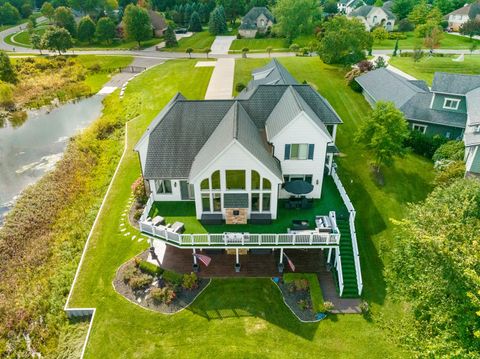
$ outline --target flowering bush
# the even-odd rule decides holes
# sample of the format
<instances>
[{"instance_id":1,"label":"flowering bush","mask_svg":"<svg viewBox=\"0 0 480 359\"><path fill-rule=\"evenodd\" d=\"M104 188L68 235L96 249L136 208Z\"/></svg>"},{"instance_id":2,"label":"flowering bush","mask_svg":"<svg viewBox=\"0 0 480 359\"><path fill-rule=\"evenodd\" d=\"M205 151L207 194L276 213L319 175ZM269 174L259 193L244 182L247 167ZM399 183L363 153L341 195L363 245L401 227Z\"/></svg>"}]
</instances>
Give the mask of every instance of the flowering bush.
<instances>
[{"instance_id":1,"label":"flowering bush","mask_svg":"<svg viewBox=\"0 0 480 359\"><path fill-rule=\"evenodd\" d=\"M132 184L131 188L135 198L136 198L137 202L143 203L143 204L147 202L147 198L145 186L144 182L143 177L140 176L140 177L136 179L134 183Z\"/></svg>"}]
</instances>

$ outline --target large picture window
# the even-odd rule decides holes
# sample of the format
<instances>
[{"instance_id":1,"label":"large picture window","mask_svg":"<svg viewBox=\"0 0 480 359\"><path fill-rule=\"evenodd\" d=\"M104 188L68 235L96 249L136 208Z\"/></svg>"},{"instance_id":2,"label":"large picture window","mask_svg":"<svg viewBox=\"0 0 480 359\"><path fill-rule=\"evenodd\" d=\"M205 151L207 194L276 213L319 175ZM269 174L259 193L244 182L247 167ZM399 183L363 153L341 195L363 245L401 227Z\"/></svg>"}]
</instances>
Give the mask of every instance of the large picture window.
<instances>
[{"instance_id":1,"label":"large picture window","mask_svg":"<svg viewBox=\"0 0 480 359\"><path fill-rule=\"evenodd\" d=\"M226 170L226 186L227 190L245 190L245 181L246 183L245 176L245 170Z\"/></svg>"},{"instance_id":2,"label":"large picture window","mask_svg":"<svg viewBox=\"0 0 480 359\"><path fill-rule=\"evenodd\" d=\"M171 180L155 180L155 186L157 194L171 194L172 192L172 185Z\"/></svg>"},{"instance_id":3,"label":"large picture window","mask_svg":"<svg viewBox=\"0 0 480 359\"><path fill-rule=\"evenodd\" d=\"M211 209L210 204L210 196L207 192L207 194L202 194L202 210L205 212L210 212Z\"/></svg>"},{"instance_id":4,"label":"large picture window","mask_svg":"<svg viewBox=\"0 0 480 359\"><path fill-rule=\"evenodd\" d=\"M269 193L264 193L262 197L262 211L270 211L270 202L271 194Z\"/></svg>"}]
</instances>

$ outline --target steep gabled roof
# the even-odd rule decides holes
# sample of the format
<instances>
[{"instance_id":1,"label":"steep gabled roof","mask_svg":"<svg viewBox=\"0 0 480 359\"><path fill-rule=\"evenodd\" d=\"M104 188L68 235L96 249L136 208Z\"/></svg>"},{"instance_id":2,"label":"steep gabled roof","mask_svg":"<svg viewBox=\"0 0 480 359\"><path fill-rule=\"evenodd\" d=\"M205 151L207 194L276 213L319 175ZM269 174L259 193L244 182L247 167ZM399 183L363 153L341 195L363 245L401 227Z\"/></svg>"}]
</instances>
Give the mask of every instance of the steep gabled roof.
<instances>
[{"instance_id":1,"label":"steep gabled roof","mask_svg":"<svg viewBox=\"0 0 480 359\"><path fill-rule=\"evenodd\" d=\"M468 15L472 4L466 4L460 8L453 11L445 15L447 17L451 15Z\"/></svg>"},{"instance_id":2,"label":"steep gabled roof","mask_svg":"<svg viewBox=\"0 0 480 359\"><path fill-rule=\"evenodd\" d=\"M480 75L472 75L456 74L441 72L436 72L432 84L432 91L453 94L461 95L465 95L469 92L475 89L480 88Z\"/></svg>"},{"instance_id":3,"label":"steep gabled roof","mask_svg":"<svg viewBox=\"0 0 480 359\"><path fill-rule=\"evenodd\" d=\"M376 101L391 101L395 103L396 107L400 108L402 106L414 96L419 93L425 93L428 86L425 84L420 87L417 81L410 81L401 76L394 73L384 68L380 68L358 77L356 80L368 95L372 97Z\"/></svg>"},{"instance_id":4,"label":"steep gabled roof","mask_svg":"<svg viewBox=\"0 0 480 359\"><path fill-rule=\"evenodd\" d=\"M199 175L218 155L222 150L226 148L233 142L237 141L261 163L275 175L279 178L282 178L280 166L277 160L268 152L265 144L257 128L238 101L235 101L229 110L225 115L217 127L195 157L191 167L189 178L192 179Z\"/></svg>"},{"instance_id":5,"label":"steep gabled roof","mask_svg":"<svg viewBox=\"0 0 480 359\"><path fill-rule=\"evenodd\" d=\"M387 5L387 7L377 7L370 5L364 5L359 7L352 11L349 15L349 17L361 17L366 18L370 13L372 11L375 9L379 8L383 10L387 16L388 19L393 20L397 17L393 14Z\"/></svg>"},{"instance_id":6,"label":"steep gabled roof","mask_svg":"<svg viewBox=\"0 0 480 359\"><path fill-rule=\"evenodd\" d=\"M291 85L284 93L282 97L273 110L267 120L265 125L267 130L268 138L270 141L298 116L302 112L306 114L325 134L326 136L330 137L329 133L320 119L305 101Z\"/></svg>"},{"instance_id":7,"label":"steep gabled roof","mask_svg":"<svg viewBox=\"0 0 480 359\"><path fill-rule=\"evenodd\" d=\"M254 78L249 82L244 92L247 92L258 86L263 84L272 85L294 85L299 83L296 80L277 59L273 59L266 65L251 72Z\"/></svg>"}]
</instances>

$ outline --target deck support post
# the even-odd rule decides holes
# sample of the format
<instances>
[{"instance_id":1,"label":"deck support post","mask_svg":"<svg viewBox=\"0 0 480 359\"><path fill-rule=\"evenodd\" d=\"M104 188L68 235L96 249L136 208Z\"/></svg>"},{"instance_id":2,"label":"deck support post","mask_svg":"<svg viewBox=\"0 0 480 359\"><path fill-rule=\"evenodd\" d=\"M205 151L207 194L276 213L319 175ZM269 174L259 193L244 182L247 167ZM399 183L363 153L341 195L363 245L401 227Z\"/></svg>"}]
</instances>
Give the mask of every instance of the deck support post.
<instances>
[{"instance_id":1,"label":"deck support post","mask_svg":"<svg viewBox=\"0 0 480 359\"><path fill-rule=\"evenodd\" d=\"M198 272L199 270L199 266L197 261L197 257L195 256L196 252L196 250L197 249L193 248L193 254L192 252L193 260L193 270L194 272Z\"/></svg>"},{"instance_id":2,"label":"deck support post","mask_svg":"<svg viewBox=\"0 0 480 359\"><path fill-rule=\"evenodd\" d=\"M329 160L328 158L329 165L328 163L329 173L327 174L331 175L332 171L333 159L333 154L329 154Z\"/></svg>"},{"instance_id":3,"label":"deck support post","mask_svg":"<svg viewBox=\"0 0 480 359\"><path fill-rule=\"evenodd\" d=\"M330 263L331 260L332 248L329 248L328 253L327 259L327 263Z\"/></svg>"},{"instance_id":4,"label":"deck support post","mask_svg":"<svg viewBox=\"0 0 480 359\"><path fill-rule=\"evenodd\" d=\"M235 248L235 255L236 259L235 266L235 271L236 273L240 272L240 268L241 266L239 260L239 249L237 248Z\"/></svg>"},{"instance_id":5,"label":"deck support post","mask_svg":"<svg viewBox=\"0 0 480 359\"><path fill-rule=\"evenodd\" d=\"M279 273L283 273L284 267L283 261L284 253L284 249L282 248L280 248L280 256L278 265L278 269Z\"/></svg>"}]
</instances>

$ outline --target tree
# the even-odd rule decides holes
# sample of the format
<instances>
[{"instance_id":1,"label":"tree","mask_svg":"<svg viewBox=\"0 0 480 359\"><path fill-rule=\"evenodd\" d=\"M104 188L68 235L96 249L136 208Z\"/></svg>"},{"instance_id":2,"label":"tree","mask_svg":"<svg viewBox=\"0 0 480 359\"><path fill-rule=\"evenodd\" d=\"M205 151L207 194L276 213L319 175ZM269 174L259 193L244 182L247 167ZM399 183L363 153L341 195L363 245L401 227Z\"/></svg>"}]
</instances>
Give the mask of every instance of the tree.
<instances>
[{"instance_id":1,"label":"tree","mask_svg":"<svg viewBox=\"0 0 480 359\"><path fill-rule=\"evenodd\" d=\"M4 51L0 51L0 81L6 82L14 84L17 83L17 75L10 61L9 57Z\"/></svg>"},{"instance_id":2,"label":"tree","mask_svg":"<svg viewBox=\"0 0 480 359\"><path fill-rule=\"evenodd\" d=\"M40 11L44 17L45 16L48 19L50 23L52 23L54 16L55 10L51 4L50 2L44 2L42 6L40 10Z\"/></svg>"},{"instance_id":3,"label":"tree","mask_svg":"<svg viewBox=\"0 0 480 359\"><path fill-rule=\"evenodd\" d=\"M375 61L375 69L382 68L386 68L388 65L385 60L383 56L378 56Z\"/></svg>"},{"instance_id":4,"label":"tree","mask_svg":"<svg viewBox=\"0 0 480 359\"><path fill-rule=\"evenodd\" d=\"M370 49L372 45L372 37L365 29L365 25L357 19L348 19L344 16L337 16L324 24L325 31L319 45L318 52L320 57L325 63L332 64L334 63L347 65L356 63L365 58L365 51Z\"/></svg>"},{"instance_id":5,"label":"tree","mask_svg":"<svg viewBox=\"0 0 480 359\"><path fill-rule=\"evenodd\" d=\"M191 53L193 52L193 48L189 47L185 50L186 54L187 52L189 56L190 59L191 57Z\"/></svg>"},{"instance_id":6,"label":"tree","mask_svg":"<svg viewBox=\"0 0 480 359\"><path fill-rule=\"evenodd\" d=\"M17 24L20 19L20 14L18 10L13 6L9 3L8 2L0 6L0 25L13 25Z\"/></svg>"},{"instance_id":7,"label":"tree","mask_svg":"<svg viewBox=\"0 0 480 359\"><path fill-rule=\"evenodd\" d=\"M479 266L480 250L479 234L480 230L480 182L473 179L459 179L448 185L438 187L421 203L409 205L404 219L397 223L396 236L392 242L393 247L385 266L385 275L388 291L392 298L408 305L404 307L405 312L392 327L395 335L417 353L426 353L433 358L475 358L480 351L480 270Z\"/></svg>"},{"instance_id":8,"label":"tree","mask_svg":"<svg viewBox=\"0 0 480 359\"><path fill-rule=\"evenodd\" d=\"M425 46L431 50L432 50L439 47L440 45L440 41L443 39L444 35L443 30L438 26L434 26L431 30L427 35L424 40L424 42Z\"/></svg>"},{"instance_id":9,"label":"tree","mask_svg":"<svg viewBox=\"0 0 480 359\"><path fill-rule=\"evenodd\" d=\"M271 52L273 51L273 47L272 46L268 46L266 49L267 54L268 52L269 57L271 57Z\"/></svg>"},{"instance_id":10,"label":"tree","mask_svg":"<svg viewBox=\"0 0 480 359\"><path fill-rule=\"evenodd\" d=\"M167 48L176 47L178 46L178 42L177 41L176 36L172 27L170 26L168 26L165 32L165 45Z\"/></svg>"},{"instance_id":11,"label":"tree","mask_svg":"<svg viewBox=\"0 0 480 359\"><path fill-rule=\"evenodd\" d=\"M96 27L95 35L98 40L100 41L104 41L108 44L109 44L116 34L116 30L114 22L109 18L107 17L103 17L98 20Z\"/></svg>"},{"instance_id":12,"label":"tree","mask_svg":"<svg viewBox=\"0 0 480 359\"><path fill-rule=\"evenodd\" d=\"M20 12L23 18L29 18L32 14L32 8L31 4L27 3L25 3L21 6L20 11Z\"/></svg>"},{"instance_id":13,"label":"tree","mask_svg":"<svg viewBox=\"0 0 480 359\"><path fill-rule=\"evenodd\" d=\"M98 8L102 6L103 6L104 1L98 0L71 0L71 6L75 9L80 11L84 14L92 13Z\"/></svg>"},{"instance_id":14,"label":"tree","mask_svg":"<svg viewBox=\"0 0 480 359\"><path fill-rule=\"evenodd\" d=\"M380 26L379 26L372 31L372 35L374 39L380 43L381 43L388 38L389 35L387 30L384 27Z\"/></svg>"},{"instance_id":15,"label":"tree","mask_svg":"<svg viewBox=\"0 0 480 359\"><path fill-rule=\"evenodd\" d=\"M382 165L391 163L394 156L402 156L405 152L404 142L408 137L409 133L408 126L403 113L395 107L394 103L390 102L377 102L376 106L369 117L361 124L356 136L356 141L365 144L366 148L371 151L375 159L374 168L378 174Z\"/></svg>"},{"instance_id":16,"label":"tree","mask_svg":"<svg viewBox=\"0 0 480 359\"><path fill-rule=\"evenodd\" d=\"M213 35L219 35L224 33L227 31L227 27L225 15L224 10L222 6L219 6L214 9L210 15L209 26L209 32Z\"/></svg>"},{"instance_id":17,"label":"tree","mask_svg":"<svg viewBox=\"0 0 480 359\"><path fill-rule=\"evenodd\" d=\"M36 33L33 33L30 37L30 41L32 45L33 49L37 49L40 50L40 54L42 54L42 50L43 48L42 43L42 39L40 35Z\"/></svg>"},{"instance_id":18,"label":"tree","mask_svg":"<svg viewBox=\"0 0 480 359\"><path fill-rule=\"evenodd\" d=\"M52 27L45 32L42 38L42 47L48 49L52 51L58 51L59 55L67 50L73 46L73 41L70 32L64 28L60 27Z\"/></svg>"},{"instance_id":19,"label":"tree","mask_svg":"<svg viewBox=\"0 0 480 359\"><path fill-rule=\"evenodd\" d=\"M406 18L405 18L401 20L400 21L398 24L398 31L403 32L408 32L413 31L415 26Z\"/></svg>"},{"instance_id":20,"label":"tree","mask_svg":"<svg viewBox=\"0 0 480 359\"><path fill-rule=\"evenodd\" d=\"M207 48L204 48L203 52L205 53L207 58L208 58L209 53L212 51L211 48L205 47Z\"/></svg>"},{"instance_id":21,"label":"tree","mask_svg":"<svg viewBox=\"0 0 480 359\"><path fill-rule=\"evenodd\" d=\"M36 27L37 25L37 21L35 16L31 15L27 24L27 27L29 32L33 31Z\"/></svg>"},{"instance_id":22,"label":"tree","mask_svg":"<svg viewBox=\"0 0 480 359\"><path fill-rule=\"evenodd\" d=\"M298 44L294 43L290 45L289 50L293 52L298 52L300 48L300 46Z\"/></svg>"},{"instance_id":23,"label":"tree","mask_svg":"<svg viewBox=\"0 0 480 359\"><path fill-rule=\"evenodd\" d=\"M427 17L430 11L430 7L429 6L425 0L421 0L418 4L414 6L412 10L408 16L408 20L415 25L418 25L426 23L427 19Z\"/></svg>"},{"instance_id":24,"label":"tree","mask_svg":"<svg viewBox=\"0 0 480 359\"><path fill-rule=\"evenodd\" d=\"M415 5L415 0L394 0L392 7L392 10L399 20L405 19L410 13Z\"/></svg>"},{"instance_id":25,"label":"tree","mask_svg":"<svg viewBox=\"0 0 480 359\"><path fill-rule=\"evenodd\" d=\"M77 32L78 32L77 36L80 41L85 42L91 43L94 37L96 28L95 24L91 18L89 17L91 16L85 16L79 21L78 28Z\"/></svg>"},{"instance_id":26,"label":"tree","mask_svg":"<svg viewBox=\"0 0 480 359\"><path fill-rule=\"evenodd\" d=\"M478 48L478 43L476 42L472 42L471 46L470 46L469 50L471 54L472 56L474 51L475 52Z\"/></svg>"},{"instance_id":27,"label":"tree","mask_svg":"<svg viewBox=\"0 0 480 359\"><path fill-rule=\"evenodd\" d=\"M230 21L231 24L234 25L235 21L240 15L245 13L245 1L243 0L219 0L218 3L224 7L226 18L226 20Z\"/></svg>"},{"instance_id":28,"label":"tree","mask_svg":"<svg viewBox=\"0 0 480 359\"><path fill-rule=\"evenodd\" d=\"M56 9L54 15L54 22L57 27L60 27L65 29L69 32L72 37L76 37L76 24L74 16L70 8L65 7L61 6Z\"/></svg>"},{"instance_id":29,"label":"tree","mask_svg":"<svg viewBox=\"0 0 480 359\"><path fill-rule=\"evenodd\" d=\"M338 7L336 1L328 0L324 5L323 9L326 14L337 14L338 12Z\"/></svg>"},{"instance_id":30,"label":"tree","mask_svg":"<svg viewBox=\"0 0 480 359\"><path fill-rule=\"evenodd\" d=\"M397 39L395 43L394 51L393 52L392 56L395 57L396 57L399 50L399 39Z\"/></svg>"},{"instance_id":31,"label":"tree","mask_svg":"<svg viewBox=\"0 0 480 359\"><path fill-rule=\"evenodd\" d=\"M125 26L125 30L127 38L137 41L138 45L141 46L141 41L149 39L152 37L152 27L151 23L150 18L146 9L140 7L132 4L130 4L126 7L124 15L123 20Z\"/></svg>"},{"instance_id":32,"label":"tree","mask_svg":"<svg viewBox=\"0 0 480 359\"><path fill-rule=\"evenodd\" d=\"M414 62L418 62L423 58L424 54L423 50L422 49L421 45L416 44L414 47L413 54L413 58Z\"/></svg>"},{"instance_id":33,"label":"tree","mask_svg":"<svg viewBox=\"0 0 480 359\"><path fill-rule=\"evenodd\" d=\"M449 0L434 0L433 2L433 6L437 7L441 12L444 15L449 13L457 8L454 2Z\"/></svg>"},{"instance_id":34,"label":"tree","mask_svg":"<svg viewBox=\"0 0 480 359\"><path fill-rule=\"evenodd\" d=\"M201 32L202 30L202 26L199 14L197 13L199 12L194 11L191 16L189 24L189 31L196 32Z\"/></svg>"},{"instance_id":35,"label":"tree","mask_svg":"<svg viewBox=\"0 0 480 359\"><path fill-rule=\"evenodd\" d=\"M276 27L279 34L286 37L289 42L290 42L296 37L301 34L309 34L312 32L314 24L321 19L322 10L317 1L315 0L278 0L273 9L273 13L276 19L277 23Z\"/></svg>"},{"instance_id":36,"label":"tree","mask_svg":"<svg viewBox=\"0 0 480 359\"><path fill-rule=\"evenodd\" d=\"M245 47L243 48L242 49L242 57L245 58L247 57L247 54L249 50L249 48Z\"/></svg>"},{"instance_id":37,"label":"tree","mask_svg":"<svg viewBox=\"0 0 480 359\"><path fill-rule=\"evenodd\" d=\"M374 6L379 7L383 7L383 0L376 0L374 4Z\"/></svg>"},{"instance_id":38,"label":"tree","mask_svg":"<svg viewBox=\"0 0 480 359\"><path fill-rule=\"evenodd\" d=\"M480 20L474 19L470 19L460 27L459 31L461 34L469 36L471 38L473 38L473 36L480 35Z\"/></svg>"}]
</instances>

